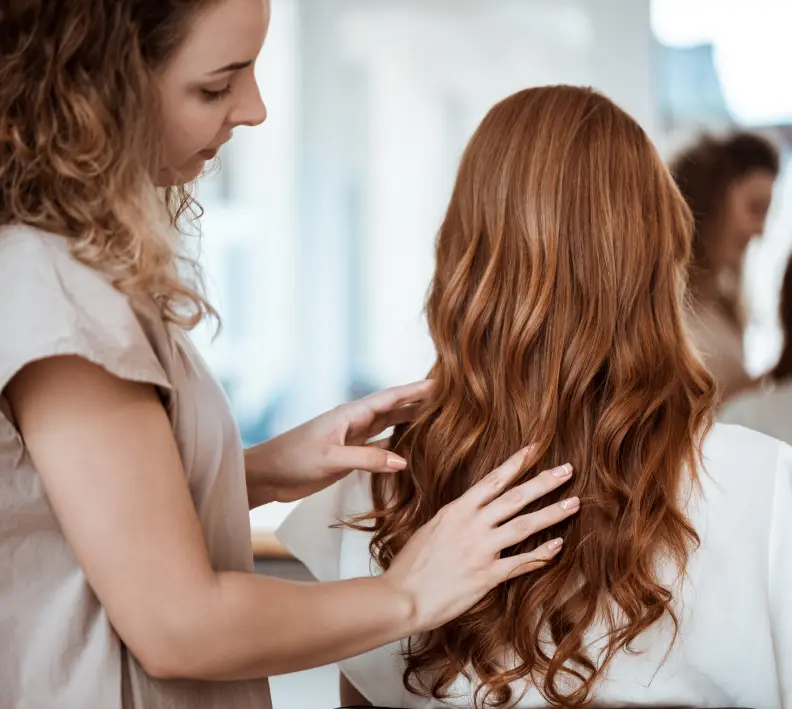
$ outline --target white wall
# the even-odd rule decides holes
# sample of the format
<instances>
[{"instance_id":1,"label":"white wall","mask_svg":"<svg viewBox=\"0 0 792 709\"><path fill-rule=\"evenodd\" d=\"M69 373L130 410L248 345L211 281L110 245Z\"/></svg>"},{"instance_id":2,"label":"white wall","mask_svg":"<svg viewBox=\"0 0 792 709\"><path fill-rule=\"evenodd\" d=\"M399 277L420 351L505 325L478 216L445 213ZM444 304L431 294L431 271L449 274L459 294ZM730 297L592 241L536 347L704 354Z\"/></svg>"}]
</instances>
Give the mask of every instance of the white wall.
<instances>
[{"instance_id":1,"label":"white wall","mask_svg":"<svg viewBox=\"0 0 792 709\"><path fill-rule=\"evenodd\" d=\"M447 202L458 157L479 120L496 101L517 90L536 84L565 83L592 85L606 92L641 122L650 135L658 137L649 0L607 0L571 2L504 0L496 4L465 0L425 3L405 1L360 3L349 8L342 26L350 59L364 67L368 77L368 160L364 175L366 239L362 277L365 282L364 368L370 380L382 386L422 378L433 358L422 314L423 299L431 276L433 239Z\"/></svg>"},{"instance_id":2,"label":"white wall","mask_svg":"<svg viewBox=\"0 0 792 709\"><path fill-rule=\"evenodd\" d=\"M209 178L199 182L198 197L205 207L201 260L207 273L211 297L225 323L220 337L212 341L210 328L202 327L194 339L215 372L231 386L236 412L240 420L259 414L262 403L277 395L281 387L294 377L296 307L298 243L296 237L297 205L297 134L299 71L297 5L291 0L274 0L271 30L256 70L269 113L266 125L252 129L238 128L233 141L225 147Z\"/></svg>"}]
</instances>

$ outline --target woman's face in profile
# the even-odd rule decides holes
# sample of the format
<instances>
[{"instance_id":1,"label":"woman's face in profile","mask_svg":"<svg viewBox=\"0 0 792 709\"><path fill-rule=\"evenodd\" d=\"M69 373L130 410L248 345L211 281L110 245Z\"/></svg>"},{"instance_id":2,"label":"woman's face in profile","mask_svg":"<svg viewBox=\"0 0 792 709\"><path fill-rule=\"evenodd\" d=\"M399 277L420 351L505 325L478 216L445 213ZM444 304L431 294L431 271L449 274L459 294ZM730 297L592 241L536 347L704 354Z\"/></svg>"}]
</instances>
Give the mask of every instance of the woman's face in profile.
<instances>
[{"instance_id":1,"label":"woman's face in profile","mask_svg":"<svg viewBox=\"0 0 792 709\"><path fill-rule=\"evenodd\" d=\"M764 170L754 170L732 183L727 192L720 248L720 260L727 266L739 266L746 249L752 239L763 234L772 196L775 178L771 172Z\"/></svg>"},{"instance_id":2,"label":"woman's face in profile","mask_svg":"<svg viewBox=\"0 0 792 709\"><path fill-rule=\"evenodd\" d=\"M165 137L164 166L157 180L160 185L179 184L191 181L201 173L206 162L214 158L222 145L229 140L233 129L241 125L253 126L265 121L267 113L255 78L255 64L268 30L270 11L269 0L221 0L199 14L186 40L159 78Z\"/></svg>"}]
</instances>

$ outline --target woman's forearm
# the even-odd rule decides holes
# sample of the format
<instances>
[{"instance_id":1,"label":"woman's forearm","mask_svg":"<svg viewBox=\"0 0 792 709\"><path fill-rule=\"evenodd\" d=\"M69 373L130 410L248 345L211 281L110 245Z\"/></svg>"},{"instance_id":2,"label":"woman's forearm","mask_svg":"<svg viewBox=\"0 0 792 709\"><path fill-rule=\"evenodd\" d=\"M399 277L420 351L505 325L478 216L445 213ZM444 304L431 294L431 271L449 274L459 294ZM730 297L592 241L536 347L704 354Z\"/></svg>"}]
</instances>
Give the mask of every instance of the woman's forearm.
<instances>
[{"instance_id":1,"label":"woman's forearm","mask_svg":"<svg viewBox=\"0 0 792 709\"><path fill-rule=\"evenodd\" d=\"M245 475L249 510L253 510L278 499L277 492L274 485L268 483L266 444L260 444L247 448L244 452Z\"/></svg>"},{"instance_id":2,"label":"woman's forearm","mask_svg":"<svg viewBox=\"0 0 792 709\"><path fill-rule=\"evenodd\" d=\"M162 678L185 678L227 680L255 678L297 671L342 660L410 635L416 630L415 611L408 597L396 591L384 577L357 579L324 584L291 582L243 573L221 573L212 589L201 593L165 624L156 656L152 652L147 672Z\"/></svg>"}]
</instances>

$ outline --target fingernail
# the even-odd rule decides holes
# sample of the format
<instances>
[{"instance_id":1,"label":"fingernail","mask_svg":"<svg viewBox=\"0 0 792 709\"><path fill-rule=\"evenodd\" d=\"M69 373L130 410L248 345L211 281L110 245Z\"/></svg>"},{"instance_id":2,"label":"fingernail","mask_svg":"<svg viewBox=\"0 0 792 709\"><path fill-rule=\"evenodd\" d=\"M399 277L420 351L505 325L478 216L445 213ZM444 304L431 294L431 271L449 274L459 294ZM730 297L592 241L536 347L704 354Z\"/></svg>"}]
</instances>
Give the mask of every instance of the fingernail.
<instances>
[{"instance_id":1,"label":"fingernail","mask_svg":"<svg viewBox=\"0 0 792 709\"><path fill-rule=\"evenodd\" d=\"M556 468L552 471L552 475L557 478L565 478L571 476L573 469L572 465L568 463L563 465Z\"/></svg>"},{"instance_id":2,"label":"fingernail","mask_svg":"<svg viewBox=\"0 0 792 709\"><path fill-rule=\"evenodd\" d=\"M548 543L548 547L552 550L556 550L560 548L563 544L563 540L562 538L558 538L553 540Z\"/></svg>"},{"instance_id":3,"label":"fingernail","mask_svg":"<svg viewBox=\"0 0 792 709\"><path fill-rule=\"evenodd\" d=\"M394 454L387 454L387 467L393 470L399 471L404 470L407 466L407 461L399 456Z\"/></svg>"},{"instance_id":4,"label":"fingernail","mask_svg":"<svg viewBox=\"0 0 792 709\"><path fill-rule=\"evenodd\" d=\"M568 511L578 508L580 504L580 501L578 497L574 497L564 500L559 503L562 509Z\"/></svg>"}]
</instances>

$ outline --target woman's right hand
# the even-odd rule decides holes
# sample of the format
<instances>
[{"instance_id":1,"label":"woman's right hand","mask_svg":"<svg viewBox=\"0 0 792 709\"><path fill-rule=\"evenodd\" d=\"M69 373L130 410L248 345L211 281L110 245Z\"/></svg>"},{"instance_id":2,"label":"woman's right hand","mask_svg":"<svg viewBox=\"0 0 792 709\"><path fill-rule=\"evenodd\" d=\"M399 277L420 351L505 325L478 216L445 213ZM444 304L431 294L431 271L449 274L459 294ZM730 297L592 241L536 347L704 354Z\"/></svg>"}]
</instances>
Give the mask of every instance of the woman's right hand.
<instances>
[{"instance_id":1,"label":"woman's right hand","mask_svg":"<svg viewBox=\"0 0 792 709\"><path fill-rule=\"evenodd\" d=\"M527 482L505 492L506 487L524 470L531 448L519 452L489 474L457 500L442 508L433 519L414 534L383 575L383 579L409 598L413 608L413 634L434 629L464 613L495 587L509 578L536 570L546 565L562 549L563 539L554 539L529 553L501 558L501 551L579 511L580 501L574 497L530 514L515 516L530 503L567 482L571 477L573 468L569 464L544 472Z\"/></svg>"}]
</instances>

